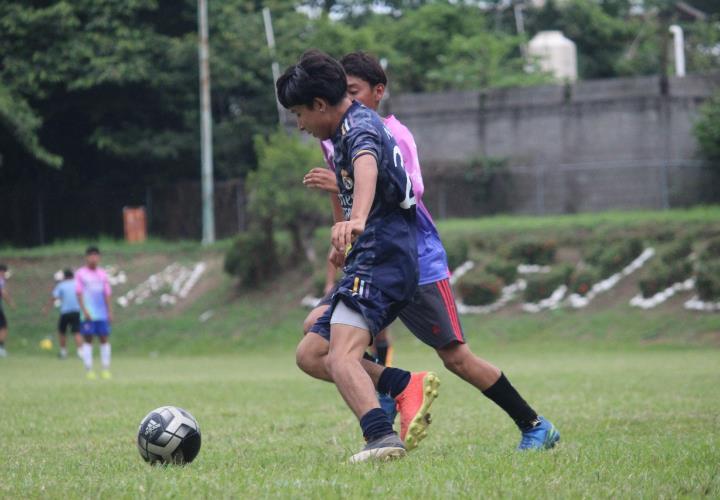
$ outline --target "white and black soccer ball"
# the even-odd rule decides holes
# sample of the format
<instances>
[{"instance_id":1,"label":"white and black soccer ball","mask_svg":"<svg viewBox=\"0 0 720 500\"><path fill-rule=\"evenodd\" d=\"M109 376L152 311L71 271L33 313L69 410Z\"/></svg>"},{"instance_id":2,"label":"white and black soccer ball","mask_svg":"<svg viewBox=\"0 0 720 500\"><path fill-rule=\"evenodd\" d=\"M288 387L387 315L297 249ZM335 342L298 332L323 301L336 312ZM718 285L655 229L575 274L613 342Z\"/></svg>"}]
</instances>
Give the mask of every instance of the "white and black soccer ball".
<instances>
[{"instance_id":1,"label":"white and black soccer ball","mask_svg":"<svg viewBox=\"0 0 720 500\"><path fill-rule=\"evenodd\" d=\"M186 464L192 462L198 454L201 444L201 435L199 425L193 416L185 410L174 406L164 406L151 411L141 422L139 428L137 442L140 454L145 461L151 464Z\"/></svg>"}]
</instances>

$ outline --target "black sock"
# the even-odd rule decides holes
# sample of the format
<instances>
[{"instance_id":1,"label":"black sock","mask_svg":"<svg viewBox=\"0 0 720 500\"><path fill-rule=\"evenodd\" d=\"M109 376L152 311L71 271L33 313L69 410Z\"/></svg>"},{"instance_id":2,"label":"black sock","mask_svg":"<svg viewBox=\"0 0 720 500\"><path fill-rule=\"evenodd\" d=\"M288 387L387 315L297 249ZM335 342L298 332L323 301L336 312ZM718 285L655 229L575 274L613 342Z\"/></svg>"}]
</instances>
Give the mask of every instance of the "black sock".
<instances>
[{"instance_id":1,"label":"black sock","mask_svg":"<svg viewBox=\"0 0 720 500\"><path fill-rule=\"evenodd\" d=\"M481 392L503 409L515 422L522 431L533 428L538 423L538 415L519 394L515 388L510 383L502 372L500 377L496 383L486 390Z\"/></svg>"},{"instance_id":2,"label":"black sock","mask_svg":"<svg viewBox=\"0 0 720 500\"><path fill-rule=\"evenodd\" d=\"M375 347L377 354L378 363L385 366L387 361L387 355L389 350L389 346L387 342L383 342L381 343L376 343Z\"/></svg>"},{"instance_id":3,"label":"black sock","mask_svg":"<svg viewBox=\"0 0 720 500\"><path fill-rule=\"evenodd\" d=\"M361 417L360 421L360 425L362 429L363 435L368 442L385 436L394 432L387 414L380 408L374 408Z\"/></svg>"},{"instance_id":4,"label":"black sock","mask_svg":"<svg viewBox=\"0 0 720 500\"><path fill-rule=\"evenodd\" d=\"M377 386L377 391L381 394L388 394L393 398L397 397L407 386L411 377L411 373L397 368L385 368L380 377Z\"/></svg>"}]
</instances>

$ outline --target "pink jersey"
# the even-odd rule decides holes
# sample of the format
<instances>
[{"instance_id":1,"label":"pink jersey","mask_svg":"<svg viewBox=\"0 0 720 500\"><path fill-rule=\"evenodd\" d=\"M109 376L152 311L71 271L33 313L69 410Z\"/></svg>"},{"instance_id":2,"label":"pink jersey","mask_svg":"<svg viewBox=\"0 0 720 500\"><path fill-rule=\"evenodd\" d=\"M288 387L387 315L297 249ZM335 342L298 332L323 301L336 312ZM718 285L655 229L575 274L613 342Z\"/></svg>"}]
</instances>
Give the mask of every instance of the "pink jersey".
<instances>
[{"instance_id":1,"label":"pink jersey","mask_svg":"<svg viewBox=\"0 0 720 500\"><path fill-rule=\"evenodd\" d=\"M93 321L108 320L108 312L105 300L105 297L111 295L111 289L108 277L105 271L101 268L91 269L86 266L79 269L75 272L75 289L77 293L82 295L84 305L91 317Z\"/></svg>"},{"instance_id":2,"label":"pink jersey","mask_svg":"<svg viewBox=\"0 0 720 500\"><path fill-rule=\"evenodd\" d=\"M392 135L400 150L406 172L411 181L414 194L417 201L417 229L418 260L420 276L419 284L424 285L445 279L449 276L447 257L435 225L429 212L422 201L424 186L418 155L417 147L411 132L393 115L389 115L382 120ZM331 139L320 142L326 164L330 170L335 171L334 160L334 151Z\"/></svg>"}]
</instances>

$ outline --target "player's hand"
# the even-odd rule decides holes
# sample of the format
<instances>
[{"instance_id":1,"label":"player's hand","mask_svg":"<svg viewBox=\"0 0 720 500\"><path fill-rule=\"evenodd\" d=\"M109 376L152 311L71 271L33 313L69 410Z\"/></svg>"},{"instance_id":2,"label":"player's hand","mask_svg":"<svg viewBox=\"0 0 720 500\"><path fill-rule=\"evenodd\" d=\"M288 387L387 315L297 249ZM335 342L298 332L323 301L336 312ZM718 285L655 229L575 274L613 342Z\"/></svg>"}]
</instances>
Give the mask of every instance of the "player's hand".
<instances>
[{"instance_id":1,"label":"player's hand","mask_svg":"<svg viewBox=\"0 0 720 500\"><path fill-rule=\"evenodd\" d=\"M332 237L331 241L334 248L344 256L355 237L363 232L365 228L365 222L356 219L352 219L349 221L344 221L335 224L332 229Z\"/></svg>"},{"instance_id":2,"label":"player's hand","mask_svg":"<svg viewBox=\"0 0 720 500\"><path fill-rule=\"evenodd\" d=\"M343 267L345 262L345 253L337 251L337 249L333 246L328 256L328 261L335 267L339 269ZM329 283L331 289L335 284Z\"/></svg>"},{"instance_id":3,"label":"player's hand","mask_svg":"<svg viewBox=\"0 0 720 500\"><path fill-rule=\"evenodd\" d=\"M84 314L85 321L93 321L92 317L91 316L87 311L83 311L83 316Z\"/></svg>"},{"instance_id":4,"label":"player's hand","mask_svg":"<svg viewBox=\"0 0 720 500\"><path fill-rule=\"evenodd\" d=\"M326 168L313 168L303 177L303 184L309 188L319 189L331 193L339 193L339 191L335 174L330 170Z\"/></svg>"}]
</instances>

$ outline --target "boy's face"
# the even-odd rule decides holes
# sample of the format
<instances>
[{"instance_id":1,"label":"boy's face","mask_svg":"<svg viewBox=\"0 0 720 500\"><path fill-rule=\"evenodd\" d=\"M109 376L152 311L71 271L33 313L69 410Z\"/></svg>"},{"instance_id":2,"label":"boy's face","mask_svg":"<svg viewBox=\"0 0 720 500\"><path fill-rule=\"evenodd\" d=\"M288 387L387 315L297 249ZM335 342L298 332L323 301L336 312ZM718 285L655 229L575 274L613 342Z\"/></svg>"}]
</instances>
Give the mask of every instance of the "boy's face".
<instances>
[{"instance_id":1,"label":"boy's face","mask_svg":"<svg viewBox=\"0 0 720 500\"><path fill-rule=\"evenodd\" d=\"M96 253L91 253L86 255L86 263L89 268L93 269L97 267L100 261L100 254Z\"/></svg>"},{"instance_id":2,"label":"boy's face","mask_svg":"<svg viewBox=\"0 0 720 500\"><path fill-rule=\"evenodd\" d=\"M368 82L356 76L351 75L347 75L347 91L349 96L353 99L357 100L370 109L377 110L384 94L385 88L384 84L378 84L372 87Z\"/></svg>"},{"instance_id":3,"label":"boy's face","mask_svg":"<svg viewBox=\"0 0 720 500\"><path fill-rule=\"evenodd\" d=\"M290 111L295 115L299 129L308 133L321 140L330 138L334 130L334 125L331 121L329 110L330 107L324 99L315 98L311 106L302 105L298 105L290 107Z\"/></svg>"}]
</instances>

